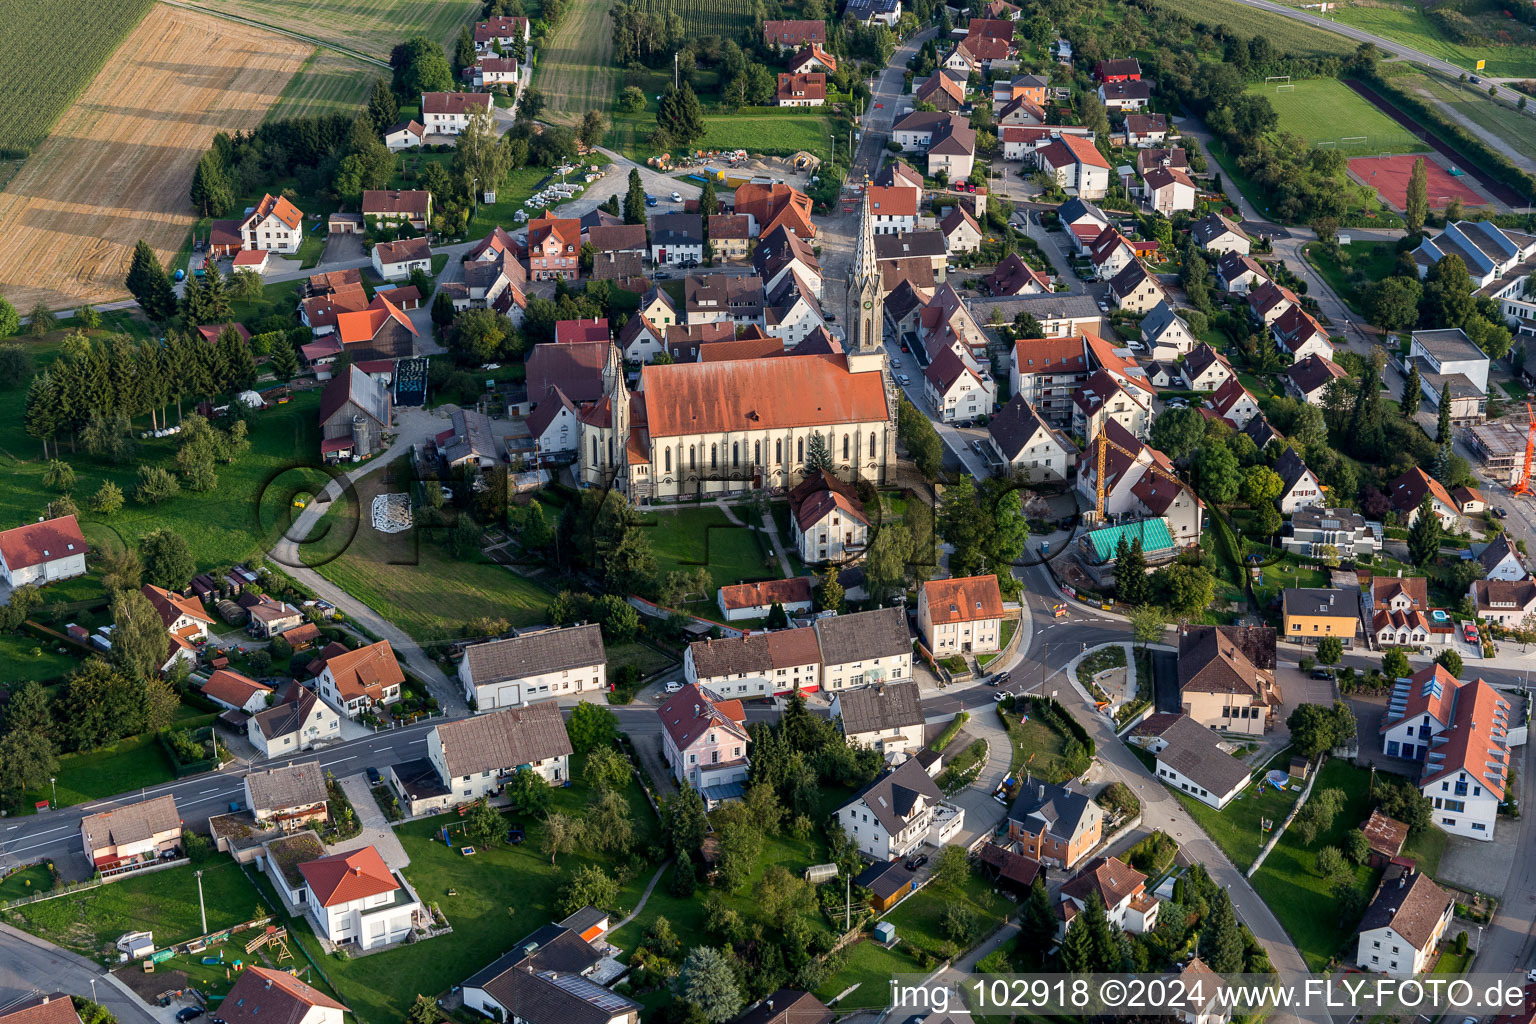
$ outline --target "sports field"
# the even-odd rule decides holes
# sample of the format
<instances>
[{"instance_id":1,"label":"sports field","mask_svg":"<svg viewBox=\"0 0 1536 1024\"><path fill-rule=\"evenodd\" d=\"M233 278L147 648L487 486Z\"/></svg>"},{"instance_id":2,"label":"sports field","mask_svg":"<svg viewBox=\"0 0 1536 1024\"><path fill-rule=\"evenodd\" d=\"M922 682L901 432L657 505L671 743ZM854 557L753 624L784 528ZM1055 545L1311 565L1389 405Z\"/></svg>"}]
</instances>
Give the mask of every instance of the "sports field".
<instances>
[{"instance_id":1,"label":"sports field","mask_svg":"<svg viewBox=\"0 0 1536 1024\"><path fill-rule=\"evenodd\" d=\"M81 301L102 302L124 297L123 277L133 245L142 237L168 261L187 239L193 220L187 196L195 164L215 133L254 128L312 48L295 40L203 14L157 4L141 22L0 196L0 222L7 226L6 244L0 248L0 292L22 310L41 300L55 307L72 307Z\"/></svg>"},{"instance_id":2,"label":"sports field","mask_svg":"<svg viewBox=\"0 0 1536 1024\"><path fill-rule=\"evenodd\" d=\"M1351 175L1374 189L1383 200L1399 211L1405 209L1408 184L1416 158L1410 155L1350 158L1348 168ZM1434 157L1426 157L1427 196L1430 208L1443 209L1452 197L1459 198L1465 206L1484 205L1485 201L1468 183L1471 178L1451 175Z\"/></svg>"},{"instance_id":3,"label":"sports field","mask_svg":"<svg viewBox=\"0 0 1536 1024\"><path fill-rule=\"evenodd\" d=\"M574 126L589 109L610 114L619 74L613 63L614 52L609 0L576 0L561 20L545 52L540 55L533 83L547 98L545 117L554 122Z\"/></svg>"},{"instance_id":4,"label":"sports field","mask_svg":"<svg viewBox=\"0 0 1536 1024\"><path fill-rule=\"evenodd\" d=\"M1299 135L1316 145L1332 145L1355 155L1423 152L1428 147L1338 80L1329 78L1298 80L1288 89L1281 83L1259 84L1250 87L1248 92L1265 96L1279 117L1278 130Z\"/></svg>"},{"instance_id":5,"label":"sports field","mask_svg":"<svg viewBox=\"0 0 1536 1024\"><path fill-rule=\"evenodd\" d=\"M354 112L366 99L375 78L389 79L389 71L326 48L316 48L289 82L278 101L267 114L269 120L319 116L343 112Z\"/></svg>"},{"instance_id":6,"label":"sports field","mask_svg":"<svg viewBox=\"0 0 1536 1024\"><path fill-rule=\"evenodd\" d=\"M1427 17L1418 2L1396 3L1374 2L1368 6L1346 3L1339 6L1334 16L1341 23L1360 28L1472 71L1479 59L1488 61L1484 73L1494 77L1536 77L1536 45L1507 45L1520 36L1528 41L1536 39L1521 23L1502 17L1502 11L1490 10L1487 18L1473 17L1475 28L1500 41L1504 45L1466 44L1456 43L1445 37ZM1469 16L1478 14L1477 7L1486 5L1474 3L1468 11Z\"/></svg>"},{"instance_id":7,"label":"sports field","mask_svg":"<svg viewBox=\"0 0 1536 1024\"><path fill-rule=\"evenodd\" d=\"M457 37L460 27L478 17L482 5L476 0L303 0L193 0L196 5L216 12L248 18L387 60L393 47L412 35L421 34L446 43Z\"/></svg>"}]
</instances>

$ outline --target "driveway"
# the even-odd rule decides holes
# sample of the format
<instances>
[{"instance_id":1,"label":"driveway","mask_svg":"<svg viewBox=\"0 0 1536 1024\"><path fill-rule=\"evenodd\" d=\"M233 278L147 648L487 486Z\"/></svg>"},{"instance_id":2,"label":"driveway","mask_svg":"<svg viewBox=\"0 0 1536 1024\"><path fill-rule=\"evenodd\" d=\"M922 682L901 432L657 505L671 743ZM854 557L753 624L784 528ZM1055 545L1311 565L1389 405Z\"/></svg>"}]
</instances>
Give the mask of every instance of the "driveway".
<instances>
[{"instance_id":1,"label":"driveway","mask_svg":"<svg viewBox=\"0 0 1536 1024\"><path fill-rule=\"evenodd\" d=\"M410 864L410 858L384 816L370 790L364 772L339 778L338 783L352 804L357 817L363 828L357 837L328 847L328 853L350 852L370 845L374 846L390 869L402 870Z\"/></svg>"}]
</instances>

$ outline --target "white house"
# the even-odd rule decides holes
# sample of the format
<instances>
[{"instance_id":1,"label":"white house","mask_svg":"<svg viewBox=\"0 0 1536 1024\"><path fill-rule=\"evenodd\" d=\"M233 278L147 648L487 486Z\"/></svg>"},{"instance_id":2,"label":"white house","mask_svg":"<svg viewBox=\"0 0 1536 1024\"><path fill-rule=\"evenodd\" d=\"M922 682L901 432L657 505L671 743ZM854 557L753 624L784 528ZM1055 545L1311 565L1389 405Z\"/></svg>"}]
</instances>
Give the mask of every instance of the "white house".
<instances>
[{"instance_id":1,"label":"white house","mask_svg":"<svg viewBox=\"0 0 1536 1024\"><path fill-rule=\"evenodd\" d=\"M1511 544L1506 533L1500 533L1478 553L1477 558L1484 570L1484 579L1512 582L1527 579L1530 575L1526 569L1519 554Z\"/></svg>"},{"instance_id":2,"label":"white house","mask_svg":"<svg viewBox=\"0 0 1536 1024\"><path fill-rule=\"evenodd\" d=\"M1315 473L1309 469L1294 448L1287 447L1274 464L1273 469L1282 478L1283 488L1278 500L1279 509L1283 515L1292 515L1301 507L1321 505L1324 499L1321 483Z\"/></svg>"},{"instance_id":3,"label":"white house","mask_svg":"<svg viewBox=\"0 0 1536 1024\"><path fill-rule=\"evenodd\" d=\"M1178 168L1158 165L1148 169L1143 176L1144 189L1148 205L1153 211L1169 217L1177 211L1190 211L1194 209L1197 192L1195 184L1186 172Z\"/></svg>"},{"instance_id":4,"label":"white house","mask_svg":"<svg viewBox=\"0 0 1536 1024\"><path fill-rule=\"evenodd\" d=\"M207 639L213 618L204 611L197 598L187 597L146 583L140 590L159 615L169 636L168 660L162 664L162 672L177 660L184 660L190 665L195 663L198 651L197 644Z\"/></svg>"},{"instance_id":5,"label":"white house","mask_svg":"<svg viewBox=\"0 0 1536 1024\"><path fill-rule=\"evenodd\" d=\"M525 633L517 636L467 646L459 665L459 677L467 700L476 711L483 712L520 705L550 697L563 698L575 695L602 694L606 689L606 654L598 624L592 623Z\"/></svg>"},{"instance_id":6,"label":"white house","mask_svg":"<svg viewBox=\"0 0 1536 1024\"><path fill-rule=\"evenodd\" d=\"M1017 394L988 421L989 441L998 459L1012 471L1022 473L1025 480L1058 483L1066 482L1079 456L1076 446L1059 430L1048 425L1023 395Z\"/></svg>"},{"instance_id":7,"label":"white house","mask_svg":"<svg viewBox=\"0 0 1536 1024\"><path fill-rule=\"evenodd\" d=\"M1162 730L1159 738L1162 745L1156 752L1156 775L1162 782L1219 810L1225 807L1248 783L1252 769L1221 748L1218 735L1186 715L1181 715Z\"/></svg>"},{"instance_id":8,"label":"white house","mask_svg":"<svg viewBox=\"0 0 1536 1024\"><path fill-rule=\"evenodd\" d=\"M0 533L0 579L12 588L35 584L40 585L85 574L87 546L75 515L68 515L15 528Z\"/></svg>"},{"instance_id":9,"label":"white house","mask_svg":"<svg viewBox=\"0 0 1536 1024\"><path fill-rule=\"evenodd\" d=\"M1297 506L1292 516L1288 532L1281 537L1281 544L1284 549L1304 558L1320 558L1323 548L1332 547L1341 559L1355 560L1360 555L1373 554L1379 547L1376 534L1360 514L1345 508L1325 508L1318 505Z\"/></svg>"},{"instance_id":10,"label":"white house","mask_svg":"<svg viewBox=\"0 0 1536 1024\"><path fill-rule=\"evenodd\" d=\"M1245 252L1228 251L1222 254L1216 263L1215 274L1223 289L1228 294L1247 295L1250 291L1269 279L1264 267Z\"/></svg>"},{"instance_id":11,"label":"white house","mask_svg":"<svg viewBox=\"0 0 1536 1024\"><path fill-rule=\"evenodd\" d=\"M645 317L637 313L630 316L620 332L618 343L627 362L640 363L651 363L664 349L665 330L652 323Z\"/></svg>"},{"instance_id":12,"label":"white house","mask_svg":"<svg viewBox=\"0 0 1536 1024\"><path fill-rule=\"evenodd\" d=\"M1091 140L1078 135L1064 134L1036 152L1036 158L1041 170L1054 178L1059 186L1070 194L1086 199L1101 198L1107 194L1111 177L1110 165Z\"/></svg>"},{"instance_id":13,"label":"white house","mask_svg":"<svg viewBox=\"0 0 1536 1024\"><path fill-rule=\"evenodd\" d=\"M1536 236L1502 229L1490 222L1461 220L1448 225L1438 236L1426 239L1412 252L1422 277L1426 275L1429 268L1447 255L1456 255L1462 260L1472 278L1474 290L1487 286L1536 254Z\"/></svg>"},{"instance_id":14,"label":"white house","mask_svg":"<svg viewBox=\"0 0 1536 1024\"><path fill-rule=\"evenodd\" d=\"M796 692L814 692L820 685L821 654L814 628L802 627L741 636L697 641L690 644L684 655L684 677L690 683L695 683L726 699L752 699Z\"/></svg>"},{"instance_id":15,"label":"white house","mask_svg":"<svg viewBox=\"0 0 1536 1024\"><path fill-rule=\"evenodd\" d=\"M979 248L983 239L983 234L975 218L967 211L957 204L948 211L940 222L940 230L944 235L948 251L952 253L973 252Z\"/></svg>"},{"instance_id":16,"label":"white house","mask_svg":"<svg viewBox=\"0 0 1536 1024\"><path fill-rule=\"evenodd\" d=\"M1526 629L1536 618L1536 583L1529 579L1510 581L1499 579L1473 580L1469 586L1469 595L1473 603L1475 615L1478 619L1512 629Z\"/></svg>"},{"instance_id":17,"label":"white house","mask_svg":"<svg viewBox=\"0 0 1536 1024\"><path fill-rule=\"evenodd\" d=\"M413 271L418 269L430 275L432 267L432 251L426 238L412 238L393 242L379 242L374 245L371 258L374 271L387 280L399 280L409 277Z\"/></svg>"},{"instance_id":18,"label":"white house","mask_svg":"<svg viewBox=\"0 0 1536 1024\"><path fill-rule=\"evenodd\" d=\"M982 654L999 649L1003 614L1001 594L995 574L971 577L926 581L920 589L917 613L918 626L924 644L935 657L969 653Z\"/></svg>"},{"instance_id":19,"label":"white house","mask_svg":"<svg viewBox=\"0 0 1536 1024\"><path fill-rule=\"evenodd\" d=\"M1170 304L1164 298L1145 315L1140 323L1141 341L1152 359L1162 361L1172 361L1188 354L1199 342L1186 321L1175 312Z\"/></svg>"},{"instance_id":20,"label":"white house","mask_svg":"<svg viewBox=\"0 0 1536 1024\"><path fill-rule=\"evenodd\" d=\"M942 799L942 793L916 758L909 758L895 768L888 769L861 790L835 814L836 819L862 855L877 862L905 857L930 837Z\"/></svg>"},{"instance_id":21,"label":"white house","mask_svg":"<svg viewBox=\"0 0 1536 1024\"><path fill-rule=\"evenodd\" d=\"M518 83L520 75L520 65L515 57L484 57L476 63L474 73L475 85L481 89L499 85L514 86Z\"/></svg>"},{"instance_id":22,"label":"white house","mask_svg":"<svg viewBox=\"0 0 1536 1024\"><path fill-rule=\"evenodd\" d=\"M247 738L264 757L273 758L297 753L328 742L341 740L340 716L312 691L296 682L290 682L273 706L254 712L246 723Z\"/></svg>"},{"instance_id":23,"label":"white house","mask_svg":"<svg viewBox=\"0 0 1536 1024\"><path fill-rule=\"evenodd\" d=\"M1456 900L1421 871L1383 881L1359 925L1356 964L1360 969L1403 977L1411 977L1429 970L1433 965L1436 947L1451 922Z\"/></svg>"},{"instance_id":24,"label":"white house","mask_svg":"<svg viewBox=\"0 0 1536 1024\"><path fill-rule=\"evenodd\" d=\"M1159 913L1160 901L1145 889L1146 876L1117 858L1099 856L1090 861L1060 888L1058 895L1063 935L1079 911L1085 909L1093 895L1098 893L1110 924L1132 934L1141 934L1155 929Z\"/></svg>"},{"instance_id":25,"label":"white house","mask_svg":"<svg viewBox=\"0 0 1536 1024\"><path fill-rule=\"evenodd\" d=\"M861 612L817 618L814 626L821 651L823 689L834 693L844 689L910 679L912 675L912 638L907 625L905 609L899 605Z\"/></svg>"},{"instance_id":26,"label":"white house","mask_svg":"<svg viewBox=\"0 0 1536 1024\"><path fill-rule=\"evenodd\" d=\"M869 186L869 205L873 234L899 234L915 230L917 225L917 210L921 189L899 184L888 186Z\"/></svg>"},{"instance_id":27,"label":"white house","mask_svg":"<svg viewBox=\"0 0 1536 1024\"><path fill-rule=\"evenodd\" d=\"M1191 227L1191 232L1197 244L1209 251L1221 253L1234 252L1246 255L1251 251L1251 241L1248 235L1234 222L1219 213L1210 213L1196 221Z\"/></svg>"},{"instance_id":28,"label":"white house","mask_svg":"<svg viewBox=\"0 0 1536 1024\"><path fill-rule=\"evenodd\" d=\"M221 669L213 672L203 684L199 692L205 697L224 707L250 714L266 708L269 696L273 695L273 689L242 674L228 669Z\"/></svg>"},{"instance_id":29,"label":"white house","mask_svg":"<svg viewBox=\"0 0 1536 1024\"><path fill-rule=\"evenodd\" d=\"M440 724L427 733L425 757L435 770L439 784L447 790L444 808L473 801L500 791L513 774L532 771L553 786L566 786L570 780L569 757L573 751L557 701L544 700L534 703Z\"/></svg>"},{"instance_id":30,"label":"white house","mask_svg":"<svg viewBox=\"0 0 1536 1024\"><path fill-rule=\"evenodd\" d=\"M1206 392L1214 392L1228 380L1237 378L1235 372L1227 358L1205 343L1200 343L1189 353L1183 366L1183 375L1186 386L1191 390Z\"/></svg>"},{"instance_id":31,"label":"white house","mask_svg":"<svg viewBox=\"0 0 1536 1024\"><path fill-rule=\"evenodd\" d=\"M1298 305L1291 305L1270 324L1270 331L1278 349L1294 363L1315 354L1331 361L1335 352L1328 334L1313 316Z\"/></svg>"},{"instance_id":32,"label":"white house","mask_svg":"<svg viewBox=\"0 0 1536 1024\"><path fill-rule=\"evenodd\" d=\"M926 718L923 711L917 682L911 679L856 688L839 693L834 697L830 712L832 719L840 720L843 733L849 745L866 747L885 755L896 753L914 754L922 748Z\"/></svg>"},{"instance_id":33,"label":"white house","mask_svg":"<svg viewBox=\"0 0 1536 1024\"><path fill-rule=\"evenodd\" d=\"M751 740L745 725L745 714L740 700L727 700L708 688L689 682L657 708L663 731L662 753L677 782L693 786L709 804L741 796L750 764L748 750Z\"/></svg>"},{"instance_id":34,"label":"white house","mask_svg":"<svg viewBox=\"0 0 1536 1024\"><path fill-rule=\"evenodd\" d=\"M328 796L323 770L318 762L314 760L249 772L242 781L245 807L259 827L278 827L286 832L305 827L312 821L325 822L328 818L327 800Z\"/></svg>"},{"instance_id":35,"label":"white house","mask_svg":"<svg viewBox=\"0 0 1536 1024\"><path fill-rule=\"evenodd\" d=\"M251 210L239 224L242 248L254 250L264 250L286 254L297 253L303 238L303 214L284 197L265 194L259 204Z\"/></svg>"},{"instance_id":36,"label":"white house","mask_svg":"<svg viewBox=\"0 0 1536 1024\"><path fill-rule=\"evenodd\" d=\"M421 105L422 121L428 135L458 135L468 126L471 116L478 110L492 111L493 96L489 93L443 92L427 92L422 94Z\"/></svg>"},{"instance_id":37,"label":"white house","mask_svg":"<svg viewBox=\"0 0 1536 1024\"><path fill-rule=\"evenodd\" d=\"M996 389L995 382L989 374L975 370L967 357L960 356L952 347L946 347L938 354L925 372L925 396L934 415L943 422L971 421L982 415L990 415L995 405Z\"/></svg>"},{"instance_id":38,"label":"white house","mask_svg":"<svg viewBox=\"0 0 1536 1024\"><path fill-rule=\"evenodd\" d=\"M1452 401L1452 423L1459 424L1482 422L1485 414L1490 359L1460 328L1451 329L1416 331L1411 336L1409 359L1419 367L1421 382L1421 390L1433 409L1438 410L1442 391L1448 387Z\"/></svg>"},{"instance_id":39,"label":"white house","mask_svg":"<svg viewBox=\"0 0 1536 1024\"><path fill-rule=\"evenodd\" d=\"M376 704L386 705L398 702L404 677L388 641L380 641L352 650L346 650L342 645L334 643L323 649L320 656L323 666L315 681L318 694L348 718L358 718Z\"/></svg>"},{"instance_id":40,"label":"white house","mask_svg":"<svg viewBox=\"0 0 1536 1024\"><path fill-rule=\"evenodd\" d=\"M813 579L808 576L797 576L784 579L720 586L717 593L717 603L726 622L733 622L766 618L772 611L774 605L779 605L788 616L796 616L811 612L814 605Z\"/></svg>"},{"instance_id":41,"label":"white house","mask_svg":"<svg viewBox=\"0 0 1536 1024\"><path fill-rule=\"evenodd\" d=\"M1292 364L1285 372L1285 386L1294 396L1309 404L1322 405L1327 397L1328 387L1334 380L1347 378L1349 374L1327 357L1314 354Z\"/></svg>"},{"instance_id":42,"label":"white house","mask_svg":"<svg viewBox=\"0 0 1536 1024\"><path fill-rule=\"evenodd\" d=\"M842 562L859 557L867 544L870 524L863 505L853 487L821 468L811 473L788 493L793 539L802 561L808 564L830 561Z\"/></svg>"},{"instance_id":43,"label":"white house","mask_svg":"<svg viewBox=\"0 0 1536 1024\"><path fill-rule=\"evenodd\" d=\"M334 944L353 943L358 949L367 950L404 941L409 937L421 907L414 894L397 874L387 866L376 849L370 845L348 853L334 855L298 865L304 880L301 900L305 905L319 934Z\"/></svg>"},{"instance_id":44,"label":"white house","mask_svg":"<svg viewBox=\"0 0 1536 1024\"><path fill-rule=\"evenodd\" d=\"M425 127L416 120L408 120L391 126L384 134L384 143L391 152L398 152L420 146L426 133Z\"/></svg>"},{"instance_id":45,"label":"white house","mask_svg":"<svg viewBox=\"0 0 1536 1024\"><path fill-rule=\"evenodd\" d=\"M590 961L594 968L603 955L569 929L559 933L554 925L546 925L517 945L513 950L466 981L462 989L465 1006L493 1019L516 1024L637 1024L641 1005L597 983L578 968Z\"/></svg>"}]
</instances>

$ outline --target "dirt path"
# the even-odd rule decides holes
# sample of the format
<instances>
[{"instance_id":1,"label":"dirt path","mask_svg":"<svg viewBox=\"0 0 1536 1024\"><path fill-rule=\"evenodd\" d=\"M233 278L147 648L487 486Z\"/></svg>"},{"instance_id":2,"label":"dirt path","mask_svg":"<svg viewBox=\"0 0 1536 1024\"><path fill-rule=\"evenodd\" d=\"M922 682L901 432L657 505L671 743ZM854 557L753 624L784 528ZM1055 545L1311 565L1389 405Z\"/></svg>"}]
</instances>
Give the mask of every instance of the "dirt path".
<instances>
[{"instance_id":1,"label":"dirt path","mask_svg":"<svg viewBox=\"0 0 1536 1024\"><path fill-rule=\"evenodd\" d=\"M609 16L610 0L579 0L565 16L545 53L541 55L534 84L548 99L544 118L555 123L574 127L588 110L597 110L608 115L618 82L617 70L612 66L613 52L612 24Z\"/></svg>"}]
</instances>

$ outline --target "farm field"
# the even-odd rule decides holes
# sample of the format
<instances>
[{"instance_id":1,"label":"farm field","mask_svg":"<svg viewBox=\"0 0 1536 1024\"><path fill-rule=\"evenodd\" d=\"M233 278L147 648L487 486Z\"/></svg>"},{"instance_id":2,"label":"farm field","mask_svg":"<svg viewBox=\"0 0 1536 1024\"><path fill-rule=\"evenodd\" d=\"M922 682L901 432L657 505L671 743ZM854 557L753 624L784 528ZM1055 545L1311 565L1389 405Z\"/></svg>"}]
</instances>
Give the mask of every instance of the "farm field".
<instances>
[{"instance_id":1,"label":"farm field","mask_svg":"<svg viewBox=\"0 0 1536 1024\"><path fill-rule=\"evenodd\" d=\"M1273 84L1251 86L1248 91L1268 100L1279 117L1278 129L1300 135L1313 143L1340 143L1340 148L1353 155L1409 153L1423 151L1427 146L1338 80L1329 78L1296 81L1289 90ZM1364 136L1367 141L1344 146L1340 139Z\"/></svg>"},{"instance_id":2,"label":"farm field","mask_svg":"<svg viewBox=\"0 0 1536 1024\"><path fill-rule=\"evenodd\" d=\"M1283 15L1222 0L1156 0L1158 4L1195 22L1210 25L1225 25L1243 36L1263 35L1280 51L1319 56L1346 56L1353 53L1356 45L1353 41L1322 29L1313 27Z\"/></svg>"},{"instance_id":3,"label":"farm field","mask_svg":"<svg viewBox=\"0 0 1536 1024\"><path fill-rule=\"evenodd\" d=\"M1479 59L1487 60L1486 74L1496 77L1522 77L1536 75L1536 46L1460 44L1447 39L1429 20L1417 3L1373 3L1370 7L1346 4L1337 8L1335 16L1338 21L1393 40L1472 71ZM1510 32L1524 32L1524 28L1517 22L1508 22ZM1486 30L1486 23L1474 20L1480 28Z\"/></svg>"},{"instance_id":4,"label":"farm field","mask_svg":"<svg viewBox=\"0 0 1536 1024\"><path fill-rule=\"evenodd\" d=\"M613 42L609 0L578 0L563 17L547 48L539 57L533 83L547 98L545 115L548 120L569 126L575 126L589 109L609 114L617 87L618 71L613 65Z\"/></svg>"},{"instance_id":5,"label":"farm field","mask_svg":"<svg viewBox=\"0 0 1536 1024\"><path fill-rule=\"evenodd\" d=\"M772 108L743 108L732 114L705 114L706 134L694 147L704 149L746 149L753 153L791 154L805 149L824 158L830 155L829 122L828 116L805 108L789 111ZM607 139L607 144L635 160L656 154L646 140L655 123L655 113L652 108L637 115L616 117Z\"/></svg>"},{"instance_id":6,"label":"farm field","mask_svg":"<svg viewBox=\"0 0 1536 1024\"><path fill-rule=\"evenodd\" d=\"M332 0L197 0L197 6L215 12L247 18L302 33L315 39L362 52L387 61L394 46L412 35L422 34L446 44L457 37L460 27L478 16L482 5L476 0L361 0L352 4Z\"/></svg>"},{"instance_id":7,"label":"farm field","mask_svg":"<svg viewBox=\"0 0 1536 1024\"><path fill-rule=\"evenodd\" d=\"M88 0L0 0L0 24L5 25L6 49L0 60L0 154L20 156L42 143L53 126L152 5L152 0L130 0L104 5ZM67 42L62 41L58 29L65 24L72 27Z\"/></svg>"},{"instance_id":8,"label":"farm field","mask_svg":"<svg viewBox=\"0 0 1536 1024\"><path fill-rule=\"evenodd\" d=\"M753 0L711 0L707 3L685 1L674 4L683 18L689 37L701 37L707 35L718 35L724 38L733 38L742 30L750 27L753 22Z\"/></svg>"},{"instance_id":9,"label":"farm field","mask_svg":"<svg viewBox=\"0 0 1536 1024\"><path fill-rule=\"evenodd\" d=\"M0 255L0 291L21 310L43 301L54 307L71 307L82 301L101 302L124 297L123 276L134 243L142 237L166 261L182 247L194 220L186 197L196 162L216 132L248 129L257 126L310 49L298 41L209 16L159 5L147 15L0 196L0 222L9 225L7 243Z\"/></svg>"},{"instance_id":10,"label":"farm field","mask_svg":"<svg viewBox=\"0 0 1536 1024\"><path fill-rule=\"evenodd\" d=\"M1504 104L1493 101L1474 87L1420 74L1395 77L1395 83L1408 88L1436 104L1450 109L1487 131L1496 135L1513 150L1531 160L1536 160L1536 119Z\"/></svg>"},{"instance_id":11,"label":"farm field","mask_svg":"<svg viewBox=\"0 0 1536 1024\"><path fill-rule=\"evenodd\" d=\"M367 98L373 81L376 77L389 78L387 70L325 48L316 48L289 82L276 103L267 114L268 120L323 116L335 113L355 111Z\"/></svg>"}]
</instances>

